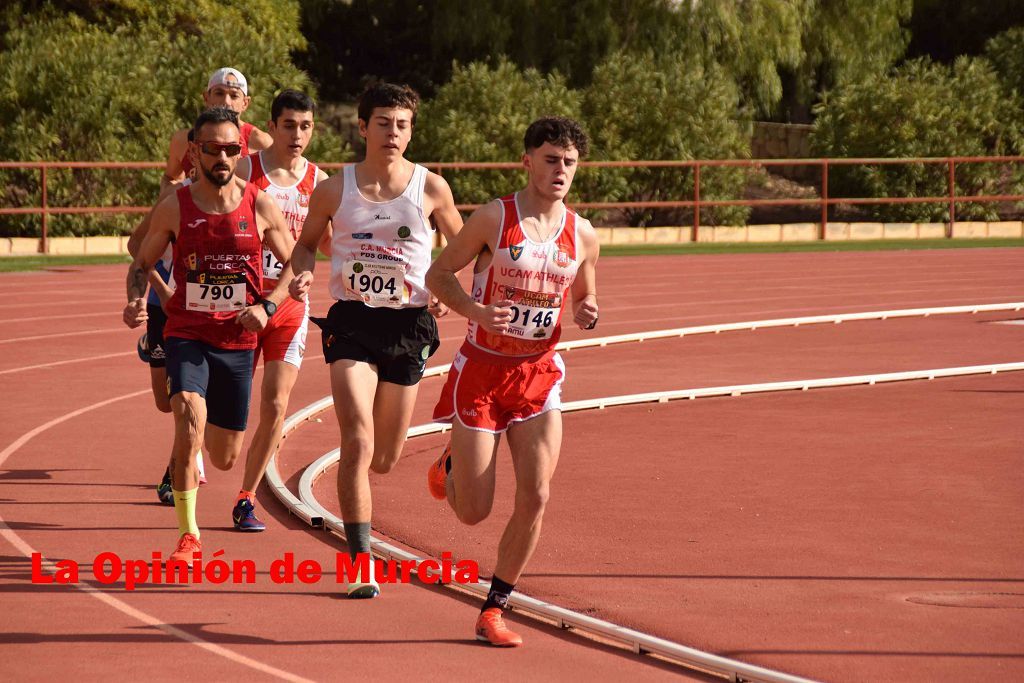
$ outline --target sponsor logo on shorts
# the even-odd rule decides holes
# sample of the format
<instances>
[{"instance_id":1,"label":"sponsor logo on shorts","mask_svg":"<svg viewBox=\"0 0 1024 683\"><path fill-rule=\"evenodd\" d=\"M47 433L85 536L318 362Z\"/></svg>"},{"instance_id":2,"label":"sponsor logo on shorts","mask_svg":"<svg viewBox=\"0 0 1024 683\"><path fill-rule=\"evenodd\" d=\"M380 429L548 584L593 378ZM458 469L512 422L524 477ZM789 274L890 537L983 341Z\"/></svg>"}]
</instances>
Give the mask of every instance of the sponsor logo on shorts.
<instances>
[{"instance_id":1,"label":"sponsor logo on shorts","mask_svg":"<svg viewBox=\"0 0 1024 683\"><path fill-rule=\"evenodd\" d=\"M399 239L406 239L410 238L411 232L410 227L403 225L398 228L397 234Z\"/></svg>"},{"instance_id":2,"label":"sponsor logo on shorts","mask_svg":"<svg viewBox=\"0 0 1024 683\"><path fill-rule=\"evenodd\" d=\"M471 417L477 417L478 415L477 411L474 409L464 409L461 411L464 416Z\"/></svg>"},{"instance_id":3,"label":"sponsor logo on shorts","mask_svg":"<svg viewBox=\"0 0 1024 683\"><path fill-rule=\"evenodd\" d=\"M369 232L358 232L356 233L352 233L352 238L356 240L367 240L373 238L373 233Z\"/></svg>"},{"instance_id":4,"label":"sponsor logo on shorts","mask_svg":"<svg viewBox=\"0 0 1024 683\"><path fill-rule=\"evenodd\" d=\"M430 349L429 345L424 346L421 352L421 357L424 362L429 358L430 354Z\"/></svg>"},{"instance_id":5,"label":"sponsor logo on shorts","mask_svg":"<svg viewBox=\"0 0 1024 683\"><path fill-rule=\"evenodd\" d=\"M509 248L510 255L513 261L517 261L523 253L524 247L523 245L511 245Z\"/></svg>"},{"instance_id":6,"label":"sponsor logo on shorts","mask_svg":"<svg viewBox=\"0 0 1024 683\"><path fill-rule=\"evenodd\" d=\"M332 334L327 334L329 335L325 338L324 343L325 347L331 347L335 341L335 336Z\"/></svg>"}]
</instances>

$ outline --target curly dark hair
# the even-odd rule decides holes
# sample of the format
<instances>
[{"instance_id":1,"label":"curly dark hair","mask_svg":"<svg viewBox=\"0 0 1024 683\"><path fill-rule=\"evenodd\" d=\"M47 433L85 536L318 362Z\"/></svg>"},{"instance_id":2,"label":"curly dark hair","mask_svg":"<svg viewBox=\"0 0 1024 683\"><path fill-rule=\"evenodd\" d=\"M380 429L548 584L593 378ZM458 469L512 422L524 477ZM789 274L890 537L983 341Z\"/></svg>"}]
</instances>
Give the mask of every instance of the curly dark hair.
<instances>
[{"instance_id":1,"label":"curly dark hair","mask_svg":"<svg viewBox=\"0 0 1024 683\"><path fill-rule=\"evenodd\" d=\"M412 111L412 124L415 124L420 99L417 92L407 85L400 85L379 81L370 84L359 97L357 113L359 119L368 123L374 108L404 108Z\"/></svg>"},{"instance_id":2,"label":"curly dark hair","mask_svg":"<svg viewBox=\"0 0 1024 683\"><path fill-rule=\"evenodd\" d=\"M215 124L229 122L239 128L239 121L238 114L232 109L225 107L215 107L203 111L197 118L193 127L194 137L198 137L198 133L205 124Z\"/></svg>"},{"instance_id":3,"label":"curly dark hair","mask_svg":"<svg viewBox=\"0 0 1024 683\"><path fill-rule=\"evenodd\" d=\"M541 147L546 141L563 148L574 147L578 151L581 158L586 156L589 151L589 141L587 135L578 122L570 118L559 116L551 116L538 119L527 128L524 138L524 148L526 152Z\"/></svg>"}]
</instances>

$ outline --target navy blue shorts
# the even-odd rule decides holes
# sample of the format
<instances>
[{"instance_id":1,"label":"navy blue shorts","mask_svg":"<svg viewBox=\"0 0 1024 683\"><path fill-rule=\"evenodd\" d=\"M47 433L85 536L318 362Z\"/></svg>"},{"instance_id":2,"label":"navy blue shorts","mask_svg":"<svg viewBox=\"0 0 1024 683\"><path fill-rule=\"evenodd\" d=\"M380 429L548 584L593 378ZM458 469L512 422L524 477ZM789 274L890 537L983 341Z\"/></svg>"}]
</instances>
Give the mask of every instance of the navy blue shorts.
<instances>
[{"instance_id":1,"label":"navy blue shorts","mask_svg":"<svg viewBox=\"0 0 1024 683\"><path fill-rule=\"evenodd\" d=\"M149 365L153 368L160 368L166 366L166 353L163 332L167 317L160 305L148 304L147 309L148 316L146 334L149 357Z\"/></svg>"},{"instance_id":2,"label":"navy blue shorts","mask_svg":"<svg viewBox=\"0 0 1024 683\"><path fill-rule=\"evenodd\" d=\"M254 363L254 350L230 350L220 349L199 341L169 336L164 342L167 358L166 364L170 397L184 391L197 393L206 399L207 423L232 431L244 431L247 425Z\"/></svg>"},{"instance_id":3,"label":"navy blue shorts","mask_svg":"<svg viewBox=\"0 0 1024 683\"><path fill-rule=\"evenodd\" d=\"M377 367L378 380L404 386L416 385L422 377L427 360L437 349L440 343L435 318L423 307L395 309L369 307L361 302L349 301L336 301L329 310L327 318L309 318L321 328L324 357L328 364L344 359L368 363Z\"/></svg>"}]
</instances>

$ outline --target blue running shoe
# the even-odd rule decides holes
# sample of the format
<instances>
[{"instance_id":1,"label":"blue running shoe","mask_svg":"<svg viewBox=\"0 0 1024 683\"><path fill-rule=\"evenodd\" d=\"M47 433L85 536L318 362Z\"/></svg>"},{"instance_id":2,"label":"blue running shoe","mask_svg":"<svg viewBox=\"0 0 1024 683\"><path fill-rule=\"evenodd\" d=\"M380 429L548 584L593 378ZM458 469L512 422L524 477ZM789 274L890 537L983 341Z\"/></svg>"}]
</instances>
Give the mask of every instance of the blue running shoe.
<instances>
[{"instance_id":1,"label":"blue running shoe","mask_svg":"<svg viewBox=\"0 0 1024 683\"><path fill-rule=\"evenodd\" d=\"M233 510L232 515L235 529L244 532L261 532L265 530L265 524L260 521L254 514L254 506L248 498L243 498L237 502Z\"/></svg>"},{"instance_id":2,"label":"blue running shoe","mask_svg":"<svg viewBox=\"0 0 1024 683\"><path fill-rule=\"evenodd\" d=\"M166 470L162 480L157 489L158 498L163 505L173 506L174 502L170 472L168 467Z\"/></svg>"}]
</instances>

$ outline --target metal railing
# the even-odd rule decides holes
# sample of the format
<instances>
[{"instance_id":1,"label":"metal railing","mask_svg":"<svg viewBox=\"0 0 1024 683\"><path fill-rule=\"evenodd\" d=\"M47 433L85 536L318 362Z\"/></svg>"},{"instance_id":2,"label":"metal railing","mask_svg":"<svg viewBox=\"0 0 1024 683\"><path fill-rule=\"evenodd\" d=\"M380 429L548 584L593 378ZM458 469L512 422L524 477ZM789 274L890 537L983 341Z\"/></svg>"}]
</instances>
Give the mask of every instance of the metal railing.
<instances>
[{"instance_id":1,"label":"metal railing","mask_svg":"<svg viewBox=\"0 0 1024 683\"><path fill-rule=\"evenodd\" d=\"M693 215L691 239L697 242L702 208L740 206L751 207L820 206L818 239L825 239L829 208L841 204L849 206L936 203L948 204L949 219L946 223L946 237L952 237L957 203L1024 202L1024 195L1014 194L988 195L957 195L956 190L957 165L973 163L998 163L1021 164L1024 157L1010 156L962 156L955 157L881 158L752 159L659 161L598 161L580 163L583 168L668 168L693 169L693 199L669 201L592 202L570 202L574 208L602 210L615 209L692 209ZM829 169L838 166L869 165L896 165L901 164L943 165L948 171L947 193L941 196L915 197L832 197L829 192ZM701 170L709 168L734 167L758 170L776 166L820 166L820 191L818 197L772 199L702 199L701 194ZM56 169L159 169L165 166L160 162L22 162L0 161L0 169L39 170L40 206L0 208L0 215L37 215L41 217L40 251L46 254L49 216L75 214L141 214L150 210L151 206L50 206L48 199L48 171ZM423 165L443 176L446 171L467 170L517 170L523 168L519 162L428 162ZM342 163L318 164L325 169L339 169L346 165ZM457 208L464 211L478 208L480 204L457 204Z\"/></svg>"}]
</instances>

